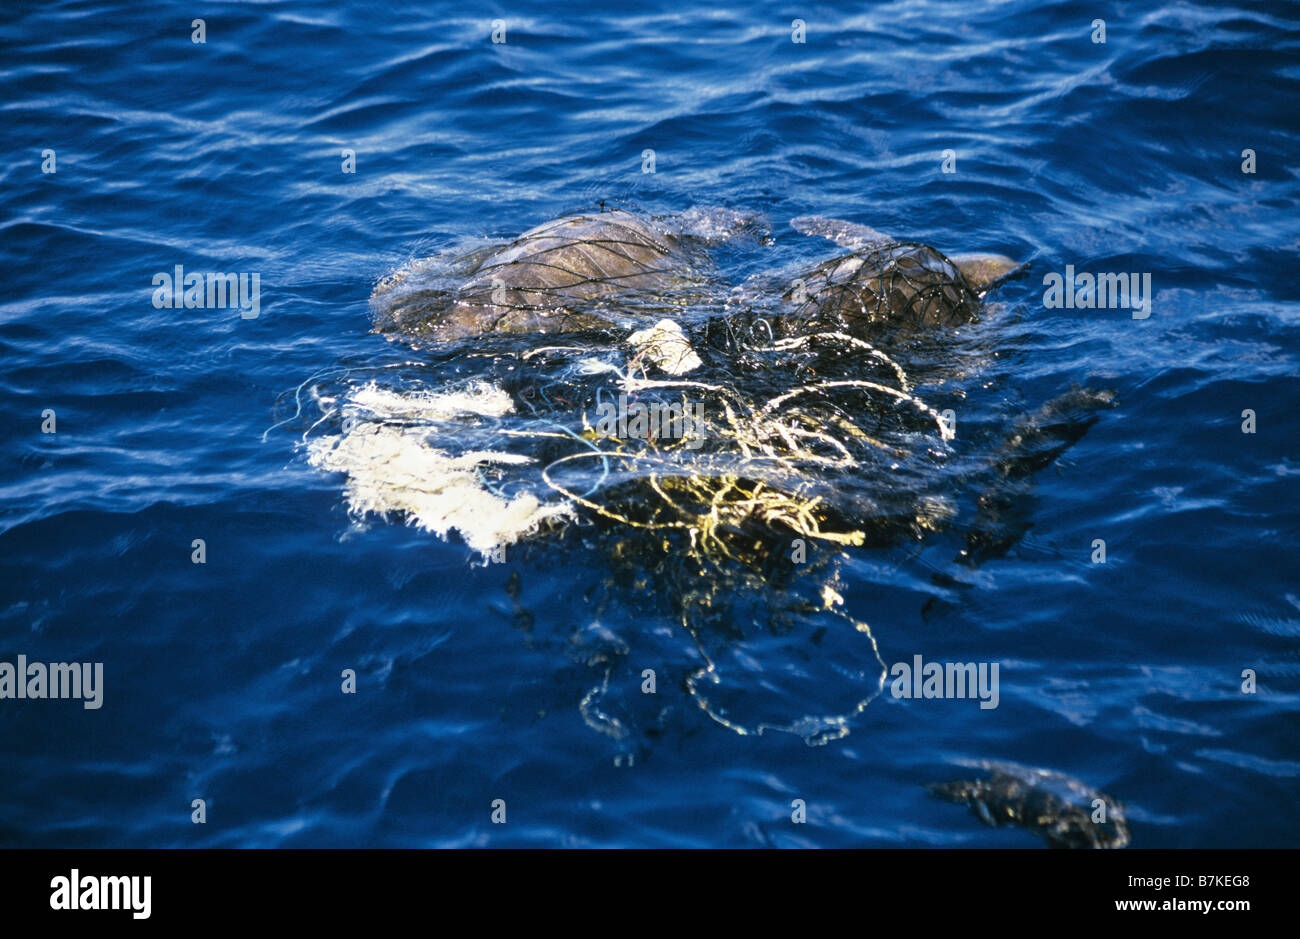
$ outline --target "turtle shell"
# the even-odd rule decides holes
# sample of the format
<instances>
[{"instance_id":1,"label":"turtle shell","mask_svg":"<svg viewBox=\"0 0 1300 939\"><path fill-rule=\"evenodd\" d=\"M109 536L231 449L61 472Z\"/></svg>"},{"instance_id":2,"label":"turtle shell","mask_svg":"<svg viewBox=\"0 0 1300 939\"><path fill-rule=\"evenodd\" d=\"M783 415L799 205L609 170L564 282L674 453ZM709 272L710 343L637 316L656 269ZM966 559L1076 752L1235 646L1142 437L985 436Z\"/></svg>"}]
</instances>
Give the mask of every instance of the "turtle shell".
<instances>
[{"instance_id":1,"label":"turtle shell","mask_svg":"<svg viewBox=\"0 0 1300 939\"><path fill-rule=\"evenodd\" d=\"M939 251L924 244L895 242L872 246L818 265L785 295L785 299L796 304L794 311L780 320L781 333L788 336L817 331L841 331L865 340L878 340L950 330L976 319L980 302L956 265Z\"/></svg>"},{"instance_id":2,"label":"turtle shell","mask_svg":"<svg viewBox=\"0 0 1300 939\"><path fill-rule=\"evenodd\" d=\"M512 242L466 259L456 267L470 267L469 277L458 283L406 284L399 275L379 284L372 297L378 330L431 339L455 339L491 333L558 332L609 328L621 318L648 319L662 307L674 308L705 283L706 259L671 232L660 230L653 221L617 209L603 213L566 216L546 222L520 235Z\"/></svg>"}]
</instances>

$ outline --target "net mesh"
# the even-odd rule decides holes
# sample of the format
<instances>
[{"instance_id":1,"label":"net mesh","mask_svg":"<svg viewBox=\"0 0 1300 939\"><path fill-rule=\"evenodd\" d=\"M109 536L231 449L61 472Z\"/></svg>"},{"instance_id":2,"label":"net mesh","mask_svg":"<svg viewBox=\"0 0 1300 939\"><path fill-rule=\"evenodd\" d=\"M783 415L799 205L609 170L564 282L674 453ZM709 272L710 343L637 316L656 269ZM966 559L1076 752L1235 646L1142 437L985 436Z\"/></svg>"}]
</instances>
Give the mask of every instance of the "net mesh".
<instances>
[{"instance_id":1,"label":"net mesh","mask_svg":"<svg viewBox=\"0 0 1300 939\"><path fill-rule=\"evenodd\" d=\"M940 334L975 320L979 300L954 264L934 248L918 243L890 243L875 245L818 266L785 296L797 306L794 313L780 319L781 332L796 335L814 331L839 331L866 339L895 340L905 337Z\"/></svg>"}]
</instances>

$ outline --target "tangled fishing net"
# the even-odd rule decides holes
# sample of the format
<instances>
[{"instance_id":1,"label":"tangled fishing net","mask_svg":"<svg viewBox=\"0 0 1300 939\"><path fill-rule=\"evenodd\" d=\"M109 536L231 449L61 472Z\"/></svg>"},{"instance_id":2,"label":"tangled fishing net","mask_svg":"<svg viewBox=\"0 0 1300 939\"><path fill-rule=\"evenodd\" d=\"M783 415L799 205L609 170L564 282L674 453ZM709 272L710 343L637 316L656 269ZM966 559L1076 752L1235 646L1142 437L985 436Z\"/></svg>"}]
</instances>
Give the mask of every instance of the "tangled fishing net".
<instances>
[{"instance_id":1,"label":"tangled fishing net","mask_svg":"<svg viewBox=\"0 0 1300 939\"><path fill-rule=\"evenodd\" d=\"M301 438L312 466L345 474L345 495L354 518L393 516L446 538L453 531L484 557L538 538L569 538L598 547L617 580L653 584L696 648L685 684L698 705L717 721L741 734L780 728L818 743L847 733L847 721L880 692L886 672L869 627L845 613L835 561L844 548L922 535L944 524L955 510L933 481L936 467L951 457L952 423L918 393L903 362L863 336L905 324L969 317L973 295L943 283L937 260L897 246L817 269L802 304L732 311L698 306L699 266L692 260L684 277L679 244L634 230L568 251L582 226L559 221L531 236L544 242L528 264L567 264L551 289L508 290L510 303L496 303L490 292L519 271L498 252L486 268L479 260L408 267L376 288L378 328L422 341L474 328L473 342L427 347L419 360L351 369L309 379L294 392L288 424L317 409ZM821 643L828 617L852 626L835 634L845 649L826 651L852 679L852 698L825 714L790 715L752 701L744 674L769 641L777 657L797 629ZM611 679L609 670L582 705L589 724L617 738L620 723L599 706ZM868 659L852 649L852 637L867 641ZM905 311L902 320L883 317L887 307ZM606 277L616 252L619 277ZM448 313L430 318L431 301Z\"/></svg>"}]
</instances>

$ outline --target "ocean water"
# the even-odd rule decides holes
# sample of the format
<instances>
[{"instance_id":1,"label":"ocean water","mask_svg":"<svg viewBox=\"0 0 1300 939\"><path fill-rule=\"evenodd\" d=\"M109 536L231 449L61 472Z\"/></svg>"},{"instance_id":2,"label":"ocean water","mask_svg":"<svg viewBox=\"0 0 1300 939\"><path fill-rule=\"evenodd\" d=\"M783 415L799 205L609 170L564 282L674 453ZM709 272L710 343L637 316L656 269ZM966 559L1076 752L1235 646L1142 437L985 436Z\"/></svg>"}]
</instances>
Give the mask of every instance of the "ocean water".
<instances>
[{"instance_id":1,"label":"ocean water","mask_svg":"<svg viewBox=\"0 0 1300 939\"><path fill-rule=\"evenodd\" d=\"M1293 4L934 2L719 5L657 1L624 8L583 4L9 3L0 14L0 249L6 288L0 300L0 661L102 662L103 704L0 699L0 843L6 846L1043 846L1022 829L988 827L926 786L978 773L967 764L999 759L1068 774L1124 803L1134 847L1295 846L1300 837L1300 582L1297 578L1300 303L1300 8ZM718 263L729 281L833 256L834 247L788 226L795 215L839 216L948 251L994 250L1028 262L1027 271L992 294L986 333L995 350L966 391L988 427L1078 384L1115 389L1119 404L1016 498L1024 536L976 569L954 568L955 538L847 552L837 588L853 618L868 623L882 659L1000 663L1000 705L877 696L838 739L810 743L797 733L738 734L705 714L678 680L661 680L654 703L666 720L616 739L583 704L594 687L635 699L646 667L678 675L693 653L668 616L600 591L608 573L598 553L544 540L489 564L459 538L349 511L344 477L311 466L304 441L321 400L361 371L424 356L373 333L368 297L377 281L414 258L500 239L605 199L660 214L719 204L769 217L773 245L722 248ZM750 659L746 683L773 688L806 673L847 694L875 662L866 643L833 642ZM1075 270L1151 274L1151 313L1046 307L1043 278ZM154 276L187 270L258 274L259 309L156 308ZM590 643L631 647L605 677Z\"/></svg>"}]
</instances>

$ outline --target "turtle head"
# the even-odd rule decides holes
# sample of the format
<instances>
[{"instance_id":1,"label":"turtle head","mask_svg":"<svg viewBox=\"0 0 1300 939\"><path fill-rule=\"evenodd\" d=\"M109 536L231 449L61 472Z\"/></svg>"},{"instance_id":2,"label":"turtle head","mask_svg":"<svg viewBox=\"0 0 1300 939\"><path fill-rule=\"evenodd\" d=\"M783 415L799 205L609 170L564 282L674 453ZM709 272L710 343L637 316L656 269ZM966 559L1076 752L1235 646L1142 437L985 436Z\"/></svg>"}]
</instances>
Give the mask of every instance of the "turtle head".
<instances>
[{"instance_id":1,"label":"turtle head","mask_svg":"<svg viewBox=\"0 0 1300 939\"><path fill-rule=\"evenodd\" d=\"M1005 255L989 253L966 253L947 256L949 260L960 269L970 289L980 296L996 285L1022 269L1024 264L1013 260Z\"/></svg>"}]
</instances>

